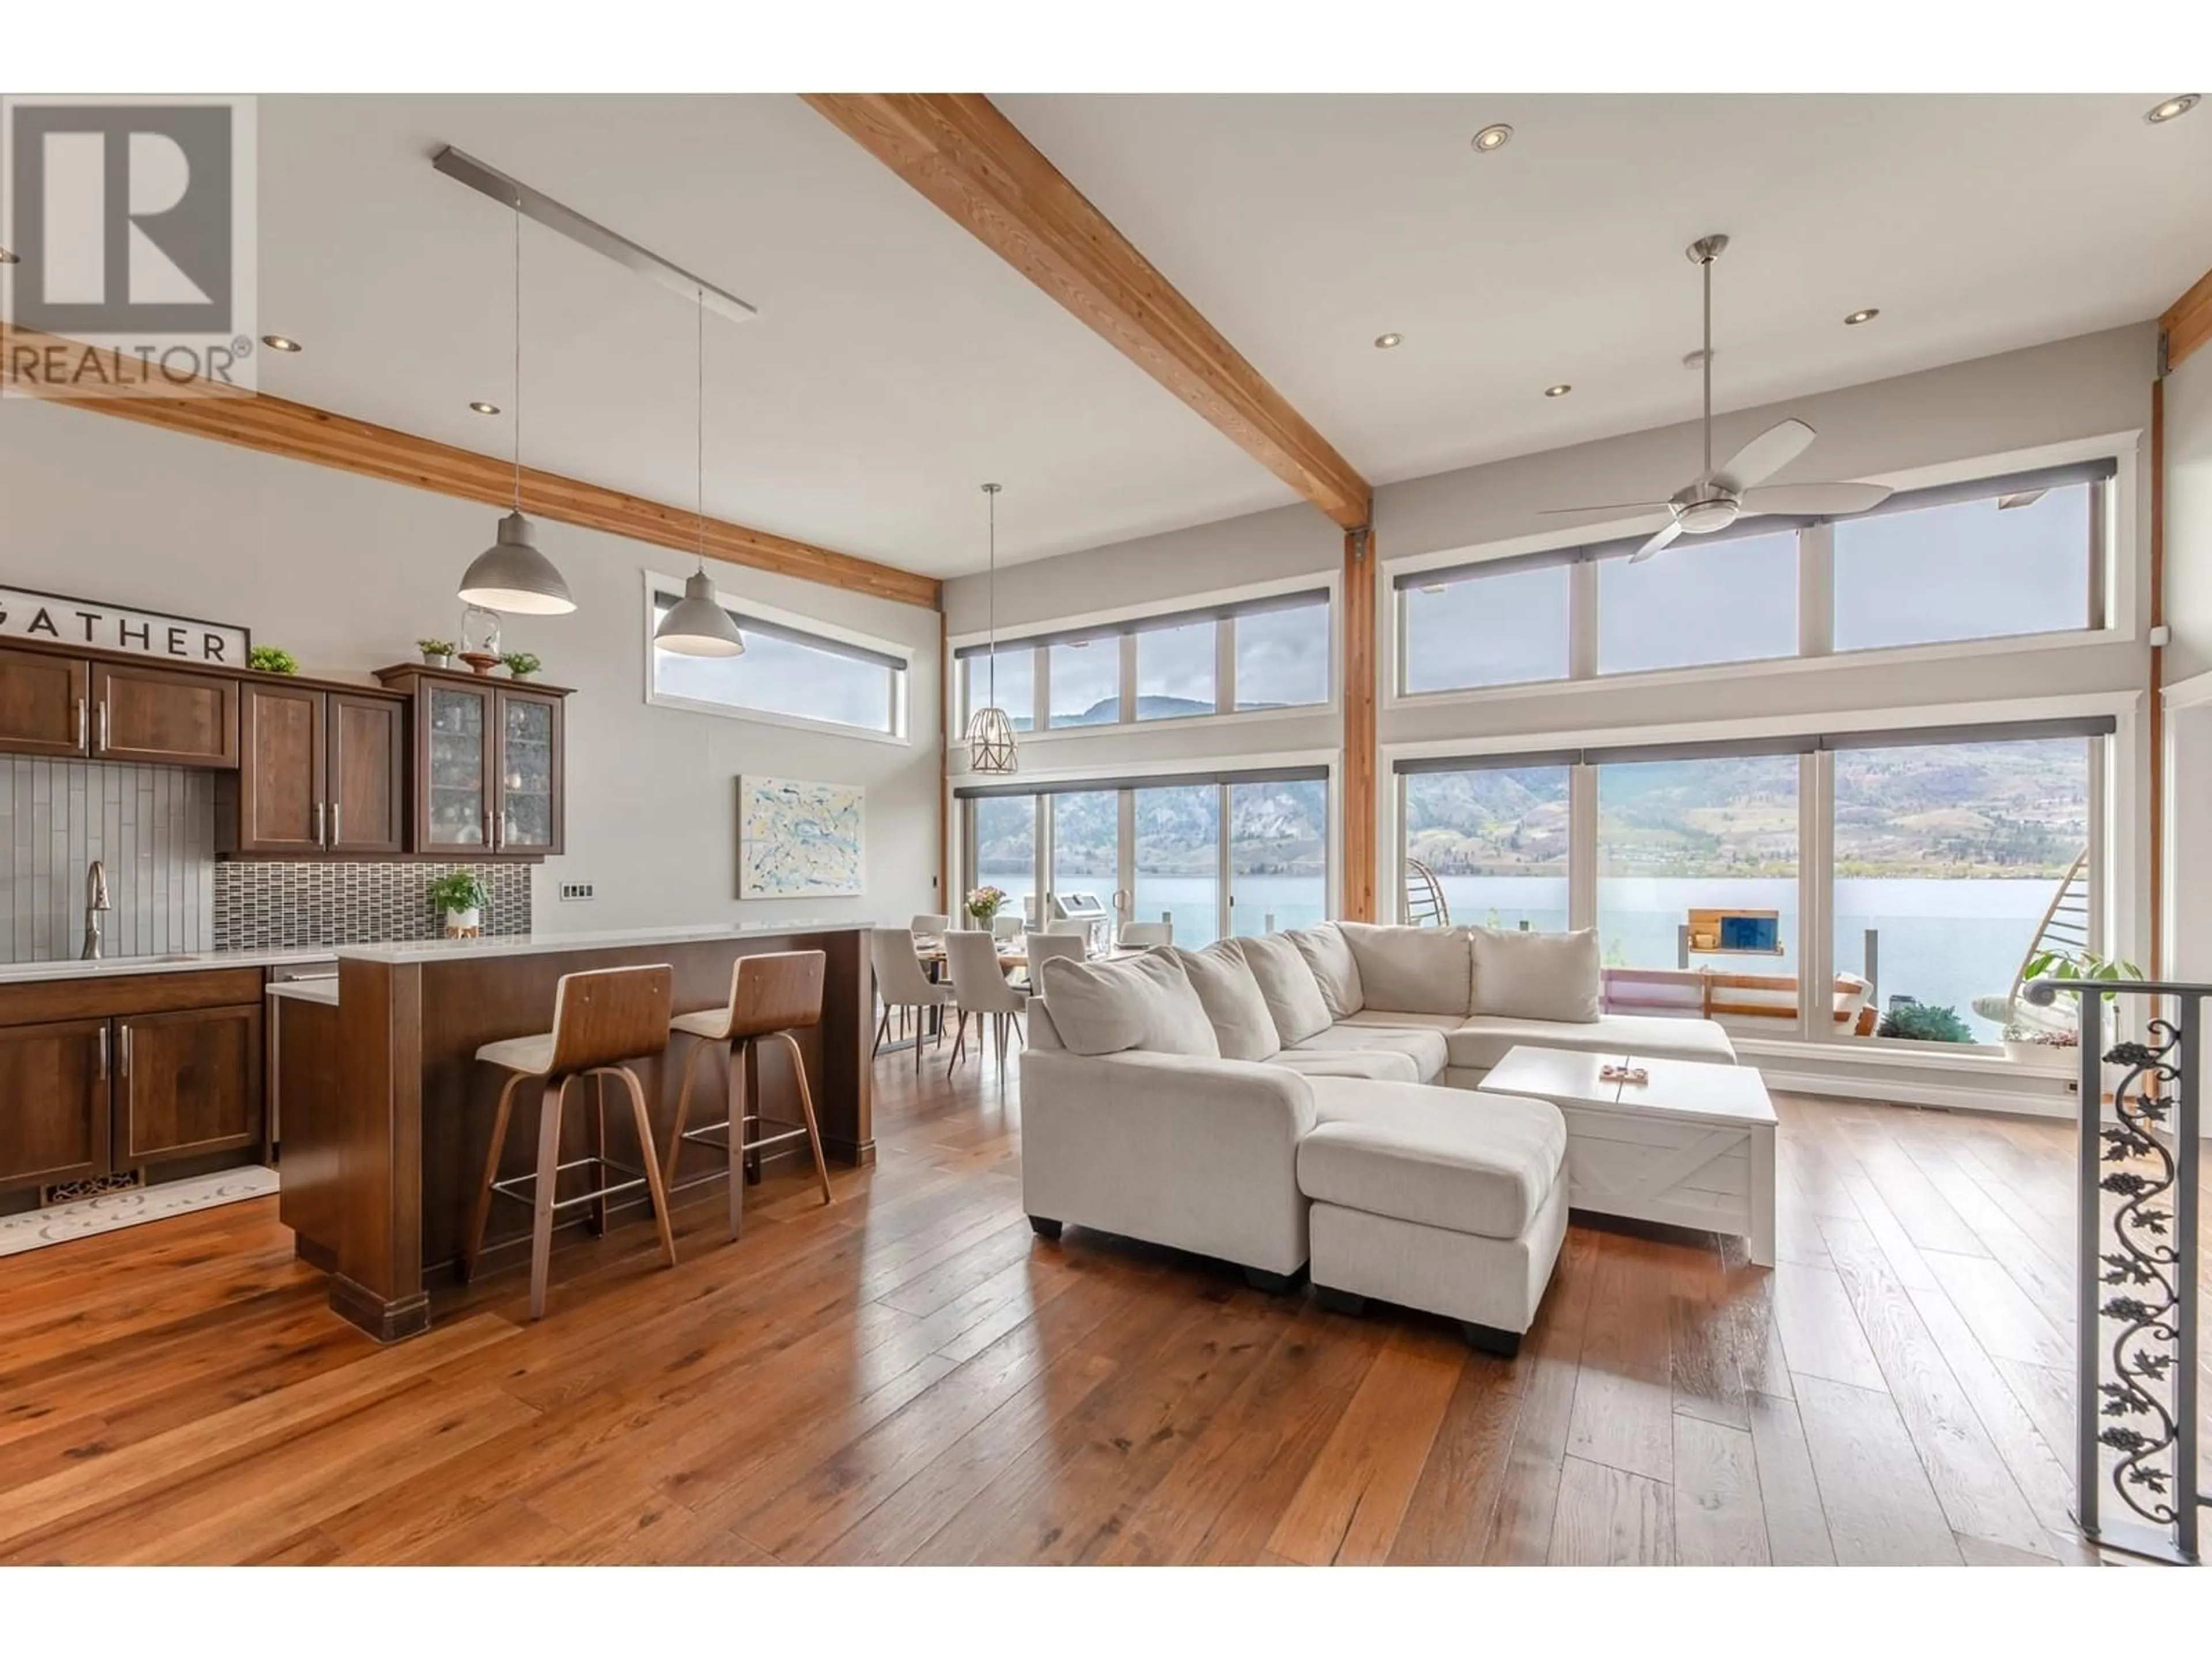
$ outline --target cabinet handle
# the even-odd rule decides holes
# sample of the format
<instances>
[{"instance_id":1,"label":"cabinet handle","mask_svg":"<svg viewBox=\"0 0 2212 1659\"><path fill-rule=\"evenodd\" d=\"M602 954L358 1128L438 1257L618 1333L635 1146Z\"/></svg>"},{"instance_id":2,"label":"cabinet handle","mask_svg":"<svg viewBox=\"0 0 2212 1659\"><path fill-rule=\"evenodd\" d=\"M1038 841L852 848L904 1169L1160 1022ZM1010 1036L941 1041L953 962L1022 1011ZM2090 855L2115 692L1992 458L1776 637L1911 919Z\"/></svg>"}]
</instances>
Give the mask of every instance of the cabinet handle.
<instances>
[{"instance_id":1,"label":"cabinet handle","mask_svg":"<svg viewBox=\"0 0 2212 1659\"><path fill-rule=\"evenodd\" d=\"M333 801L330 805L330 830L327 845L335 847L341 842L340 819L341 807L339 803Z\"/></svg>"},{"instance_id":2,"label":"cabinet handle","mask_svg":"<svg viewBox=\"0 0 2212 1659\"><path fill-rule=\"evenodd\" d=\"M98 748L104 753L109 746L110 717L109 704L104 696L99 706L99 728Z\"/></svg>"},{"instance_id":3,"label":"cabinet handle","mask_svg":"<svg viewBox=\"0 0 2212 1659\"><path fill-rule=\"evenodd\" d=\"M325 830L325 806L324 802L317 801L313 808L313 840L318 846L328 845Z\"/></svg>"},{"instance_id":4,"label":"cabinet handle","mask_svg":"<svg viewBox=\"0 0 2212 1659\"><path fill-rule=\"evenodd\" d=\"M513 816L510 811L502 813L501 823L500 845L502 849L511 846L514 837Z\"/></svg>"},{"instance_id":5,"label":"cabinet handle","mask_svg":"<svg viewBox=\"0 0 2212 1659\"><path fill-rule=\"evenodd\" d=\"M96 1081L106 1084L110 1079L110 1028L103 1024L99 1033L99 1068Z\"/></svg>"},{"instance_id":6,"label":"cabinet handle","mask_svg":"<svg viewBox=\"0 0 2212 1659\"><path fill-rule=\"evenodd\" d=\"M74 742L76 747L81 751L87 750L88 738L88 700L81 697L76 701Z\"/></svg>"},{"instance_id":7,"label":"cabinet handle","mask_svg":"<svg viewBox=\"0 0 2212 1659\"><path fill-rule=\"evenodd\" d=\"M118 1074L127 1078L131 1067L131 1027L126 1024L119 1026L120 1038L120 1062Z\"/></svg>"},{"instance_id":8,"label":"cabinet handle","mask_svg":"<svg viewBox=\"0 0 2212 1659\"><path fill-rule=\"evenodd\" d=\"M493 813L487 806L483 811L483 843L489 848L496 848L496 833Z\"/></svg>"}]
</instances>

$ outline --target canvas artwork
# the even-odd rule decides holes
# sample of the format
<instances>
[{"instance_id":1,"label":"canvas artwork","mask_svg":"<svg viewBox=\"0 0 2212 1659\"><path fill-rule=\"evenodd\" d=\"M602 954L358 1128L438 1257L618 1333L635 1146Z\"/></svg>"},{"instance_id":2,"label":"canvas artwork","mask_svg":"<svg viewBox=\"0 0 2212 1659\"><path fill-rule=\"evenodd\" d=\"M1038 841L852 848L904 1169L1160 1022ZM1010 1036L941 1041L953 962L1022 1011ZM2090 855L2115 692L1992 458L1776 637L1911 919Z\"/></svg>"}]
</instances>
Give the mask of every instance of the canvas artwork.
<instances>
[{"instance_id":1,"label":"canvas artwork","mask_svg":"<svg viewBox=\"0 0 2212 1659\"><path fill-rule=\"evenodd\" d=\"M738 896L741 899L860 896L864 892L865 790L861 786L741 776L738 780Z\"/></svg>"}]
</instances>

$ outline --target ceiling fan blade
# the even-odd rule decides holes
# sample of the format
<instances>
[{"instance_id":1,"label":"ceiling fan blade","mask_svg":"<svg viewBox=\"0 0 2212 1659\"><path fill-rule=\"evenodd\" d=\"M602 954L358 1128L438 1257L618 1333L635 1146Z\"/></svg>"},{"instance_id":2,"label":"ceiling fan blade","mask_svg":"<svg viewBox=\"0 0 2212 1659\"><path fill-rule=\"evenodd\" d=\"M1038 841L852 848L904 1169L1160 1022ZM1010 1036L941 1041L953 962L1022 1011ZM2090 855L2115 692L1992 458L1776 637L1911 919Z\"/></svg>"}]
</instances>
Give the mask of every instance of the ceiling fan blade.
<instances>
[{"instance_id":1,"label":"ceiling fan blade","mask_svg":"<svg viewBox=\"0 0 2212 1659\"><path fill-rule=\"evenodd\" d=\"M1855 483L1830 483L1759 487L1746 491L1741 501L1746 514L1827 517L1866 512L1881 504L1893 493L1889 487L1876 484Z\"/></svg>"},{"instance_id":2,"label":"ceiling fan blade","mask_svg":"<svg viewBox=\"0 0 2212 1659\"><path fill-rule=\"evenodd\" d=\"M1713 475L1713 483L1738 493L1757 485L1800 455L1817 436L1813 428L1802 422L1792 419L1781 422L1744 446Z\"/></svg>"},{"instance_id":3,"label":"ceiling fan blade","mask_svg":"<svg viewBox=\"0 0 2212 1659\"><path fill-rule=\"evenodd\" d=\"M1557 515L1602 513L1640 512L1654 512L1665 510L1669 503L1661 501L1628 503L1596 504L1555 509L1540 509L1542 515Z\"/></svg>"},{"instance_id":4,"label":"ceiling fan blade","mask_svg":"<svg viewBox=\"0 0 2212 1659\"><path fill-rule=\"evenodd\" d=\"M1680 520L1670 523L1656 533L1633 554L1629 558L1630 564L1643 562L1669 545L1683 533Z\"/></svg>"}]
</instances>

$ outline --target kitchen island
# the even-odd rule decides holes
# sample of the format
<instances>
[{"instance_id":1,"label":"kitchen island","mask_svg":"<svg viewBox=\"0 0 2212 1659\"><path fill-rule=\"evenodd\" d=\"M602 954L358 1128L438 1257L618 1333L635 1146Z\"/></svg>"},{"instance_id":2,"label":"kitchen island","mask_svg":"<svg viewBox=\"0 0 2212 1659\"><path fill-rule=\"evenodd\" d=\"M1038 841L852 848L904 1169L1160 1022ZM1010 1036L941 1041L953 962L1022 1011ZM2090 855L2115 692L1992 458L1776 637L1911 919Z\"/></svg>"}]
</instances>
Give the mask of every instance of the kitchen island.
<instances>
[{"instance_id":1,"label":"kitchen island","mask_svg":"<svg viewBox=\"0 0 2212 1659\"><path fill-rule=\"evenodd\" d=\"M420 1333L430 1322L427 1285L454 1272L490 1140L501 1074L474 1059L480 1045L550 1030L556 980L572 971L666 963L674 969L674 1008L680 1013L724 1005L738 956L818 948L827 957L822 1024L799 1035L827 1156L852 1166L873 1162L869 1060L872 994L866 923L787 923L479 939L339 949L337 994L279 998L283 1133L282 1214L301 1257L329 1273L331 1306L354 1324L386 1342ZM480 1271L495 1271L527 1251L530 1213L522 1205L494 1205ZM663 1149L674 1113L673 1079L689 1039L681 1037L663 1058L636 1066ZM795 1117L795 1084L779 1051L756 1060L748 1097L766 1116ZM502 1176L525 1175L533 1162L534 1093L525 1091L501 1166ZM608 1155L634 1164L640 1156L626 1110L608 1112ZM718 1066L702 1067L692 1121L722 1113ZM591 1113L574 1111L563 1124L563 1161L585 1155ZM611 1206L614 1217L645 1212L641 1192ZM678 1179L706 1172L716 1158L699 1152Z\"/></svg>"}]
</instances>

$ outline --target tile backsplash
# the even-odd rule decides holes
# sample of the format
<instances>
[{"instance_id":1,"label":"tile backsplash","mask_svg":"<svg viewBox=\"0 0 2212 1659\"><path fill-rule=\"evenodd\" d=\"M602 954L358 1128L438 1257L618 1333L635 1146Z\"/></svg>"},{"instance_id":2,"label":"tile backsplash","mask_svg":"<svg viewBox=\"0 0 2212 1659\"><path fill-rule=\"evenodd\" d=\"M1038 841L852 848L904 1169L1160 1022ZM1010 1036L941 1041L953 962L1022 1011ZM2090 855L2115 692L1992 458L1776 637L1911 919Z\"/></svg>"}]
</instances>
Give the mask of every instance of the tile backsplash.
<instances>
[{"instance_id":1,"label":"tile backsplash","mask_svg":"<svg viewBox=\"0 0 2212 1659\"><path fill-rule=\"evenodd\" d=\"M407 862L307 862L237 860L215 866L213 933L216 949L270 949L438 937L443 919L431 906L426 893L433 879L454 869L470 868L483 878L493 896L482 918L485 934L527 933L532 923L530 865Z\"/></svg>"},{"instance_id":2,"label":"tile backsplash","mask_svg":"<svg viewBox=\"0 0 2212 1659\"><path fill-rule=\"evenodd\" d=\"M0 756L0 859L6 861L6 881L0 884L0 960L20 963L73 959L80 954L84 928L88 866L96 858L106 864L112 908L100 916L106 954L114 957L204 951L213 945L215 791L213 775L175 768Z\"/></svg>"}]
</instances>

